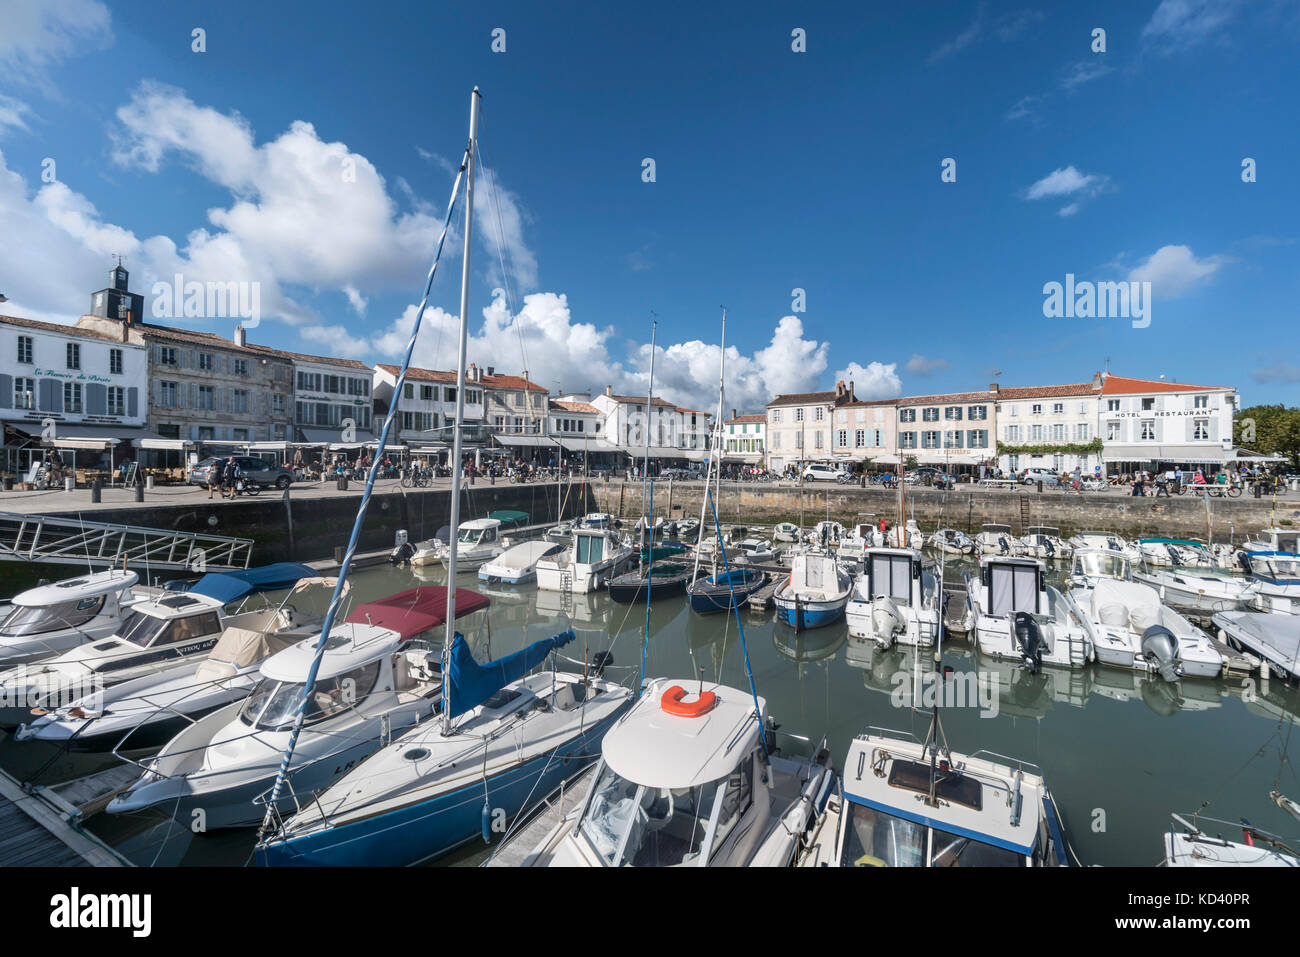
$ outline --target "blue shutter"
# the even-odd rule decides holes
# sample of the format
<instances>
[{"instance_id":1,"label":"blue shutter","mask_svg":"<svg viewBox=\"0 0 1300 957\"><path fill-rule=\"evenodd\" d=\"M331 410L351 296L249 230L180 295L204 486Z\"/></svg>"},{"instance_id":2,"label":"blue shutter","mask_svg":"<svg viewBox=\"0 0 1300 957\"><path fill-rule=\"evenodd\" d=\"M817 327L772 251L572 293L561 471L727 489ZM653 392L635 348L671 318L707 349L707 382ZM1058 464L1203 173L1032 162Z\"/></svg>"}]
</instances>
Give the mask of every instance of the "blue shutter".
<instances>
[{"instance_id":1,"label":"blue shutter","mask_svg":"<svg viewBox=\"0 0 1300 957\"><path fill-rule=\"evenodd\" d=\"M138 387L129 387L126 391L126 408L127 416L133 418L138 416Z\"/></svg>"},{"instance_id":2,"label":"blue shutter","mask_svg":"<svg viewBox=\"0 0 1300 957\"><path fill-rule=\"evenodd\" d=\"M63 400L62 383L58 380L46 378L39 380L38 389L40 398L38 403L40 411L58 413L63 411Z\"/></svg>"},{"instance_id":3,"label":"blue shutter","mask_svg":"<svg viewBox=\"0 0 1300 957\"><path fill-rule=\"evenodd\" d=\"M106 385L92 383L85 386L85 403L86 413L90 415L105 415L107 411L106 392Z\"/></svg>"},{"instance_id":4,"label":"blue shutter","mask_svg":"<svg viewBox=\"0 0 1300 957\"><path fill-rule=\"evenodd\" d=\"M8 409L12 408L13 393L13 376L6 374L0 374L0 409Z\"/></svg>"}]
</instances>

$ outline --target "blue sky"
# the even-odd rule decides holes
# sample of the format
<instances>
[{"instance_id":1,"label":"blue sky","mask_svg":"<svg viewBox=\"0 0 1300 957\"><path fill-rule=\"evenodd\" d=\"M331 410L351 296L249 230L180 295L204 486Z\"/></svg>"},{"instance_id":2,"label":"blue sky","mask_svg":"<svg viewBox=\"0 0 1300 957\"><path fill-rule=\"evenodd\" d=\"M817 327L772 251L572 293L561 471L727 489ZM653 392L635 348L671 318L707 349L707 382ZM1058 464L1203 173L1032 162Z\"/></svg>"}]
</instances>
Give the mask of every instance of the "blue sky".
<instances>
[{"instance_id":1,"label":"blue sky","mask_svg":"<svg viewBox=\"0 0 1300 957\"><path fill-rule=\"evenodd\" d=\"M656 390L701 409L715 405L720 304L728 307L728 406L758 409L771 393L828 387L843 373L869 398L983 387L1086 380L1109 359L1115 373L1239 387L1244 401L1300 404L1296 184L1299 1L1179 0L1039 6L987 3L836 7L781 4L610 6L559 4L398 5L338 3L9 3L0 8L0 285L10 313L69 322L84 309L119 251L149 309L157 277L260 282L262 319L251 338L288 349L390 362L402 347L465 137L470 88L483 89L483 154L497 187L480 178L471 309L471 358L564 390L644 389L651 313L659 314ZM1043 284L1077 279L1152 281L1152 324L1139 330L1123 319L1045 319ZM460 246L449 246L417 356L423 365L453 366ZM173 320L229 335L232 318ZM492 299L502 280L497 249L503 249L513 297ZM941 161L956 160L956 183L941 182ZM1257 182L1242 183L1243 158L1256 160ZM793 29L806 31L806 53L791 50ZM505 53L491 50L493 29L505 29ZM192 51L194 27L205 30L206 52ZM1106 52L1091 51L1096 27L1105 29ZM642 182L644 158L655 160L655 183ZM42 180L45 160L55 160L55 183Z\"/></svg>"}]
</instances>

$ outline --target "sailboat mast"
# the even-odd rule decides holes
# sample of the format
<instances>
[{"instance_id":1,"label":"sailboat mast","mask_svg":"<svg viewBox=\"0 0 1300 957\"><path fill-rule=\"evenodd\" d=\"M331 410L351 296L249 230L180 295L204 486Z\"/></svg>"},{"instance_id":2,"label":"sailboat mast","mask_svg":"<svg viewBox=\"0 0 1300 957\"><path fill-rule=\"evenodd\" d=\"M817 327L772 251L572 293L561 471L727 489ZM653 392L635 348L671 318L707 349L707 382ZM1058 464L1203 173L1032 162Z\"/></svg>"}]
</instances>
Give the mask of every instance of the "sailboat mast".
<instances>
[{"instance_id":1,"label":"sailboat mast","mask_svg":"<svg viewBox=\"0 0 1300 957\"><path fill-rule=\"evenodd\" d=\"M450 539L447 562L446 622L442 661L442 673L445 679L449 672L449 657L454 638L457 559L461 483L462 427L464 408L470 273L476 143L481 95L476 86L471 95L469 142L466 153L466 190L459 334L455 421L453 425L452 484L450 507ZM446 698L447 689L444 684L444 699L442 711L442 731L446 735L450 729L449 707Z\"/></svg>"},{"instance_id":2,"label":"sailboat mast","mask_svg":"<svg viewBox=\"0 0 1300 957\"><path fill-rule=\"evenodd\" d=\"M649 463L650 433L653 420L653 386L657 323L656 319L652 323L652 333L646 413L646 420L642 484L642 511L641 516L644 527L641 533L647 548L652 547L652 535L644 534L651 529L652 522L647 517L647 495L649 476Z\"/></svg>"},{"instance_id":3,"label":"sailboat mast","mask_svg":"<svg viewBox=\"0 0 1300 957\"><path fill-rule=\"evenodd\" d=\"M706 510L708 495L708 488L714 463L715 452L717 453L719 472L721 461L720 443L721 439L721 423L724 405L725 345L725 332L726 310L723 306L721 342L718 413L715 423L714 429L710 429L712 436L706 468L705 484L701 499L700 519L697 531L697 542L695 553L694 578L698 576L702 545L705 529Z\"/></svg>"}]
</instances>

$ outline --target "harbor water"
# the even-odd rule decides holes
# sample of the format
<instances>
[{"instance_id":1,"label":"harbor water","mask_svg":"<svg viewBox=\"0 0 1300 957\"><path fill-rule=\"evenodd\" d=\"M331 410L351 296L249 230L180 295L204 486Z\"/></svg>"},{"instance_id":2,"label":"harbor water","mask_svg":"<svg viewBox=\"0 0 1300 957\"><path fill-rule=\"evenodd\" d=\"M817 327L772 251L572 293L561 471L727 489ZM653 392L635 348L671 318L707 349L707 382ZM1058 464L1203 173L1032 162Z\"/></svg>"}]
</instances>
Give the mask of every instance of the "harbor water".
<instances>
[{"instance_id":1,"label":"harbor water","mask_svg":"<svg viewBox=\"0 0 1300 957\"><path fill-rule=\"evenodd\" d=\"M1151 866L1162 858L1161 834L1174 812L1196 812L1232 822L1241 818L1288 838L1297 823L1268 798L1272 789L1300 798L1300 783L1285 754L1300 705L1300 694L1277 680L1262 685L1257 677L1167 683L1157 678L1095 665L1073 670L1045 668L1038 675L982 656L961 636L945 641L941 662L957 674L939 683L926 676L934 669L932 651L902 648L883 653L870 641L849 638L845 622L797 634L767 613L744 609L737 615L695 615L680 597L652 604L644 650L647 677L698 678L748 688L741 634L749 653L756 687L781 729L819 741L823 736L838 767L853 736L875 726L911 732L923 739L929 725L931 696L939 693L944 733L954 752L990 751L1041 766L1063 815L1070 840L1082 864ZM606 649L614 655L608 676L634 685L640 676L647 607L614 603L603 593L569 596L525 586L482 587L471 571L458 584L486 592L493 602L487 611L463 620L477 649L498 657L571 626L578 639L565 650L578 662ZM194 834L188 822L157 812L135 815L95 815L87 826L137 865L242 865L250 862L256 832L250 829ZM18 743L0 734L0 768L38 784L68 780L115 764L117 759L63 754L44 744ZM413 569L384 566L354 572L352 602L373 600L419 584L445 584L441 566ZM491 852L477 837L439 864L477 865ZM965 569L950 558L945 572L950 588Z\"/></svg>"}]
</instances>

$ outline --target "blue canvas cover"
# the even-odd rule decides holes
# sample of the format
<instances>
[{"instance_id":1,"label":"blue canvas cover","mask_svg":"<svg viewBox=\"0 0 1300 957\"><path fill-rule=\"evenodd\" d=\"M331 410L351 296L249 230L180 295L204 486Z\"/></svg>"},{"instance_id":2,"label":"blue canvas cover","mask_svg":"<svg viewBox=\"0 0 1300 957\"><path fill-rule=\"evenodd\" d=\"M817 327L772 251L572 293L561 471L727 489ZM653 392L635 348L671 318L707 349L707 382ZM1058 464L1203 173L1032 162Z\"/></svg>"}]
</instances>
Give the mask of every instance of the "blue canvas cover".
<instances>
[{"instance_id":1,"label":"blue canvas cover","mask_svg":"<svg viewBox=\"0 0 1300 957\"><path fill-rule=\"evenodd\" d=\"M228 604L253 593L291 588L300 579L317 575L316 571L305 565L297 563L278 563L242 570L206 574L187 590L191 593L211 597Z\"/></svg>"},{"instance_id":2,"label":"blue canvas cover","mask_svg":"<svg viewBox=\"0 0 1300 957\"><path fill-rule=\"evenodd\" d=\"M452 645L448 673L444 686L444 707L449 718L453 718L481 704L506 685L522 677L544 661L551 652L574 640L575 634L571 629L551 637L535 642L519 651L483 665L477 663L462 635L456 632Z\"/></svg>"}]
</instances>

